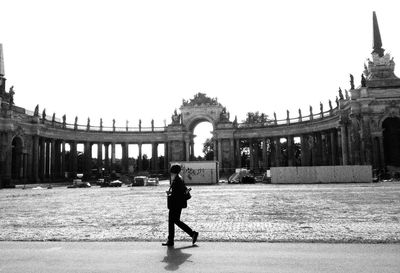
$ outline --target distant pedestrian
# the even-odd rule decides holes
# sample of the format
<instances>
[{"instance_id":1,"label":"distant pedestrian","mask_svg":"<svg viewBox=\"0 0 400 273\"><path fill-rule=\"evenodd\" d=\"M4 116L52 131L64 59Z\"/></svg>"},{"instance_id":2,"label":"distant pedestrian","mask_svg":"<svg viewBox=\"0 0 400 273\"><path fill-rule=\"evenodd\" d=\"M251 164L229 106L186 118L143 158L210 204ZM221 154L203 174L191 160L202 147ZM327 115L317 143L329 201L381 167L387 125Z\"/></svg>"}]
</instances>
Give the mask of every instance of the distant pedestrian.
<instances>
[{"instance_id":1,"label":"distant pedestrian","mask_svg":"<svg viewBox=\"0 0 400 273\"><path fill-rule=\"evenodd\" d=\"M167 242L162 244L164 246L174 246L175 224L188 234L192 238L192 242L193 246L196 242L199 233L193 230L183 222L180 219L182 209L187 207L187 201L185 197L185 193L187 189L182 178L179 174L181 171L181 167L178 165L173 165L170 170L171 176L171 184L170 188L167 192L168 198L168 207L169 211L168 224L168 238Z\"/></svg>"}]
</instances>

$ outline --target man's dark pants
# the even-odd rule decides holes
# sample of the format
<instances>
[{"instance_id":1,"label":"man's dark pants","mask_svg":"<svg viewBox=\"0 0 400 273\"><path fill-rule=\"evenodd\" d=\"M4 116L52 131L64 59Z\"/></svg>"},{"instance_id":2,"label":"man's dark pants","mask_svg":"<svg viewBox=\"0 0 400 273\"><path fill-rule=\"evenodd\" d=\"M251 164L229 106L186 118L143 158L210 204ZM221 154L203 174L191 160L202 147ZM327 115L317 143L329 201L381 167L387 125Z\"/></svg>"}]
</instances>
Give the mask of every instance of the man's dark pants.
<instances>
[{"instance_id":1,"label":"man's dark pants","mask_svg":"<svg viewBox=\"0 0 400 273\"><path fill-rule=\"evenodd\" d=\"M175 224L188 234L188 235L192 237L193 235L193 230L183 222L181 220L180 222L180 217L182 209L183 208L173 208L169 210L169 232L168 241L170 242L174 242L175 226L174 227Z\"/></svg>"}]
</instances>

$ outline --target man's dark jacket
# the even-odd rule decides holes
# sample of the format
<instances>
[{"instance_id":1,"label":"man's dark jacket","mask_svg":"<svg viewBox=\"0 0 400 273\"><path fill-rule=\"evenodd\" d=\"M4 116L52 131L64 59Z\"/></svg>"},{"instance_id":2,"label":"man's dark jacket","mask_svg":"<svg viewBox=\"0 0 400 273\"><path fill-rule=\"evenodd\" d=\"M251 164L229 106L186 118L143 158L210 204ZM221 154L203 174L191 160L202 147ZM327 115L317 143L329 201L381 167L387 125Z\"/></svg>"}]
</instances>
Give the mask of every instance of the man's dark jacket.
<instances>
[{"instance_id":1,"label":"man's dark jacket","mask_svg":"<svg viewBox=\"0 0 400 273\"><path fill-rule=\"evenodd\" d=\"M178 175L177 174L175 178L172 182L171 187L171 193L169 197L168 195L168 209L179 209L186 208L187 206L187 201L184 197L184 193L186 192L186 187L182 178Z\"/></svg>"}]
</instances>

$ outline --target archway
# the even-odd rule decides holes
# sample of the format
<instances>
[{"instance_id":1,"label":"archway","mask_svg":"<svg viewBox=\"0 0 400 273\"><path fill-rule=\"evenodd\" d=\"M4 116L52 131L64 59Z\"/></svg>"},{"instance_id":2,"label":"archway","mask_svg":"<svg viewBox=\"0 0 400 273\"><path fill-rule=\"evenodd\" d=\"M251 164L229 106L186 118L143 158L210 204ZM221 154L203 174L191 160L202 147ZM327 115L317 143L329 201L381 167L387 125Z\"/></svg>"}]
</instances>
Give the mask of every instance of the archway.
<instances>
[{"instance_id":1,"label":"archway","mask_svg":"<svg viewBox=\"0 0 400 273\"><path fill-rule=\"evenodd\" d=\"M212 134L213 128L212 124L208 121L201 121L196 124L193 129L193 159L196 160L213 160L214 153L213 140L213 135ZM206 148L206 154L204 154L203 149ZM207 141L208 143L207 145L206 143ZM206 147L204 147L205 145L206 144Z\"/></svg>"},{"instance_id":2,"label":"archway","mask_svg":"<svg viewBox=\"0 0 400 273\"><path fill-rule=\"evenodd\" d=\"M12 148L11 173L11 177L13 180L17 180L23 178L24 173L23 154L22 149L23 151L23 145L22 141L20 137L15 137L12 142Z\"/></svg>"},{"instance_id":3,"label":"archway","mask_svg":"<svg viewBox=\"0 0 400 273\"><path fill-rule=\"evenodd\" d=\"M382 126L384 130L383 133L384 148L385 166L393 166L400 167L400 119L396 117L394 118L388 118L384 121Z\"/></svg>"}]
</instances>

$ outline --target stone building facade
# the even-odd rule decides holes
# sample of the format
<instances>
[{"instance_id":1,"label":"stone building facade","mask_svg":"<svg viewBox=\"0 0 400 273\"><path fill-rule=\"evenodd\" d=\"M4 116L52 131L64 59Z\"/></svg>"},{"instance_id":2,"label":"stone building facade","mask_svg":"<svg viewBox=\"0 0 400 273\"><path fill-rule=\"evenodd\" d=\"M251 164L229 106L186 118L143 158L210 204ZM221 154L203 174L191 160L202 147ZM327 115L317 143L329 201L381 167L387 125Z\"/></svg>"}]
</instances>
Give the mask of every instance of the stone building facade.
<instances>
[{"instance_id":1,"label":"stone building facade","mask_svg":"<svg viewBox=\"0 0 400 273\"><path fill-rule=\"evenodd\" d=\"M152 126L148 128L123 128L96 126L90 126L90 120L84 125L66 123L64 118L49 117L45 112L39 113L39 106L32 112L16 105L13 100L14 92L12 86L7 92L2 51L0 46L0 187L6 187L14 183L29 182L38 182L64 178L66 172L76 175L80 163L85 174L89 174L93 168L92 151L93 145L99 145L97 167L111 172L116 165L115 152L116 145L122 145L121 173L129 173L128 146L134 144L138 146L139 156L137 167L140 172L142 168L142 144L152 144L151 171L160 173L160 166L166 167L172 161L188 161L193 159L193 131L197 124L204 121L210 122L213 127L214 160L218 160L222 171L232 172L234 168L243 167L243 145L246 148L250 169L265 169L276 166L372 165L374 169L395 168L400 167L400 79L394 75L394 59L384 52L375 13L373 17L374 35L374 47L372 53L372 60L368 59L361 77L361 84L355 88L353 75L350 77L350 92L340 90L334 108L331 103L328 110L324 111L322 105L318 112L303 116L300 111L298 117L281 120L273 119L255 123L238 123L236 119L232 121L229 113L217 99L198 93L189 101L183 100L179 113L175 110L168 125L160 128ZM163 162L159 162L157 151L160 144L164 146ZM84 153L78 156L77 144L84 144Z\"/></svg>"}]
</instances>

